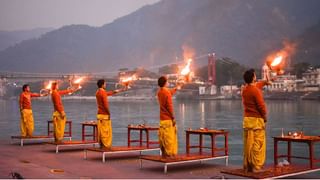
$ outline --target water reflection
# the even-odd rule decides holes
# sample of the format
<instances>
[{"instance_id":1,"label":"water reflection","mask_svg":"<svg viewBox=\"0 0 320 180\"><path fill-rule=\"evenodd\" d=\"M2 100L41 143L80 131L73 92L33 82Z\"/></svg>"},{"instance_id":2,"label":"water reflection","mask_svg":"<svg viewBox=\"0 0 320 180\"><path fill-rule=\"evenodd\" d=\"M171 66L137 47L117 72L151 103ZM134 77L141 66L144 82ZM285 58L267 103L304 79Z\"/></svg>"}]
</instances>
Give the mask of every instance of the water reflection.
<instances>
[{"instance_id":1,"label":"water reflection","mask_svg":"<svg viewBox=\"0 0 320 180\"><path fill-rule=\"evenodd\" d=\"M179 107L180 111L180 116L181 118L179 119L184 120L185 118L185 112L186 114L185 109L185 105L186 104L183 103L179 104L180 109Z\"/></svg>"},{"instance_id":2,"label":"water reflection","mask_svg":"<svg viewBox=\"0 0 320 180\"><path fill-rule=\"evenodd\" d=\"M207 126L205 122L205 104L202 100L202 102L200 102L200 110L201 114L200 112L200 117L201 127L206 127Z\"/></svg>"}]
</instances>

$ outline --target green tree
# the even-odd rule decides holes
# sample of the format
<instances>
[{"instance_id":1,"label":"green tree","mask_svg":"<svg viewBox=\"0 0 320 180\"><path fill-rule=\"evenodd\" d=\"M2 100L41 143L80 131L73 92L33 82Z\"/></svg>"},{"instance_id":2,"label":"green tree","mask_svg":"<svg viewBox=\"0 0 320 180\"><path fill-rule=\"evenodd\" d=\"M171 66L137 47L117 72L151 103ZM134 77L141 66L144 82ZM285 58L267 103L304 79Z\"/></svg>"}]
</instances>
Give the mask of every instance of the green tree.
<instances>
[{"instance_id":1,"label":"green tree","mask_svg":"<svg viewBox=\"0 0 320 180\"><path fill-rule=\"evenodd\" d=\"M294 64L292 69L291 74L293 74L297 75L297 78L302 78L302 74L308 70L308 69L312 67L309 63L303 62L299 63Z\"/></svg>"},{"instance_id":2,"label":"green tree","mask_svg":"<svg viewBox=\"0 0 320 180\"><path fill-rule=\"evenodd\" d=\"M241 65L234 60L230 58L224 57L225 58L217 59L216 64L216 85L218 86L227 85L231 85L231 84L235 85L239 85L243 82L242 77L243 72L247 69L245 66ZM196 75L200 77L204 80L208 80L208 67L207 65L197 69L195 72Z\"/></svg>"}]
</instances>

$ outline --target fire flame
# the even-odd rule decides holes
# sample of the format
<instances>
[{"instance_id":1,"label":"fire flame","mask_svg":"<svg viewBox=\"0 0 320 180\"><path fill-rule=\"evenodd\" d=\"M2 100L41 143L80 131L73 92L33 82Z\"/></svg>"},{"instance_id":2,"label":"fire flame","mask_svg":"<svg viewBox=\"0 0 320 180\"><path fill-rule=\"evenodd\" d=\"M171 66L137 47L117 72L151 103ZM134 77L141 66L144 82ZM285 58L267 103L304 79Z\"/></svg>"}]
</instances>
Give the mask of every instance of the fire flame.
<instances>
[{"instance_id":1,"label":"fire flame","mask_svg":"<svg viewBox=\"0 0 320 180\"><path fill-rule=\"evenodd\" d=\"M281 50L277 51L272 53L267 56L266 63L271 70L277 72L277 74L281 74L283 71L284 66L289 64L291 63L287 61L289 61L291 56L295 53L296 44L295 43L285 42L287 41L283 42L284 46Z\"/></svg>"},{"instance_id":2,"label":"fire flame","mask_svg":"<svg viewBox=\"0 0 320 180\"><path fill-rule=\"evenodd\" d=\"M180 74L182 75L186 75L190 73L191 70L190 69L191 64L192 60L193 59L189 59L186 66L183 68Z\"/></svg>"},{"instance_id":3,"label":"fire flame","mask_svg":"<svg viewBox=\"0 0 320 180\"><path fill-rule=\"evenodd\" d=\"M127 83L131 81L137 80L137 79L136 75L131 75L133 76L121 78L120 82L121 81L123 83Z\"/></svg>"},{"instance_id":4,"label":"fire flame","mask_svg":"<svg viewBox=\"0 0 320 180\"><path fill-rule=\"evenodd\" d=\"M271 66L274 67L278 65L282 62L283 58L284 57L280 55L278 56L272 61Z\"/></svg>"},{"instance_id":5,"label":"fire flame","mask_svg":"<svg viewBox=\"0 0 320 180\"><path fill-rule=\"evenodd\" d=\"M55 82L50 80L46 86L45 85L45 89L50 90L51 90L52 87L52 83Z\"/></svg>"},{"instance_id":6,"label":"fire flame","mask_svg":"<svg viewBox=\"0 0 320 180\"><path fill-rule=\"evenodd\" d=\"M80 82L85 78L81 77L79 78L78 78L72 82L75 84L80 84Z\"/></svg>"},{"instance_id":7,"label":"fire flame","mask_svg":"<svg viewBox=\"0 0 320 180\"><path fill-rule=\"evenodd\" d=\"M75 86L76 85L78 89L81 89L83 87L79 84L86 78L84 77L80 77L78 78L74 79L76 80L71 81L70 87Z\"/></svg>"}]
</instances>

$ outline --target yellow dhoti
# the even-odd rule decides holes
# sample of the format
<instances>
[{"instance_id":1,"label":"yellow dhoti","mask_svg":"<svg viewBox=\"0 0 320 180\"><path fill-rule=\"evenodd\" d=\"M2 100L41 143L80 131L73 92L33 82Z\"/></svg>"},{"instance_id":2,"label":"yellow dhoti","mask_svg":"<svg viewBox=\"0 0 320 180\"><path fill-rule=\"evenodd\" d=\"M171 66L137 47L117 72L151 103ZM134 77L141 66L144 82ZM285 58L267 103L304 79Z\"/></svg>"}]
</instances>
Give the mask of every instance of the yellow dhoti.
<instances>
[{"instance_id":1,"label":"yellow dhoti","mask_svg":"<svg viewBox=\"0 0 320 180\"><path fill-rule=\"evenodd\" d=\"M164 157L165 156L172 156L177 155L178 151L177 129L176 126L173 126L172 120L162 120L160 121L159 134L159 142L161 151Z\"/></svg>"},{"instance_id":2,"label":"yellow dhoti","mask_svg":"<svg viewBox=\"0 0 320 180\"><path fill-rule=\"evenodd\" d=\"M98 113L97 118L98 138L98 142L99 142L101 147L104 148L111 148L112 144L112 124L110 118L109 120L109 115L99 114Z\"/></svg>"},{"instance_id":3,"label":"yellow dhoti","mask_svg":"<svg viewBox=\"0 0 320 180\"><path fill-rule=\"evenodd\" d=\"M23 109L21 112L21 119L20 126L21 132L21 136L30 136L28 137L32 136L34 129L34 123L33 114L31 109Z\"/></svg>"},{"instance_id":4,"label":"yellow dhoti","mask_svg":"<svg viewBox=\"0 0 320 180\"><path fill-rule=\"evenodd\" d=\"M66 117L65 112L61 112L61 113L57 111L56 110L53 114L52 121L53 121L54 133L54 137L56 142L61 141L63 140L64 136L65 126L67 117L66 119Z\"/></svg>"},{"instance_id":5,"label":"yellow dhoti","mask_svg":"<svg viewBox=\"0 0 320 180\"><path fill-rule=\"evenodd\" d=\"M245 170L252 170L253 168L256 170L260 170L263 166L265 162L266 154L266 143L265 126L264 119L260 118L250 117L244 117L243 122L243 139L244 143L243 166Z\"/></svg>"}]
</instances>

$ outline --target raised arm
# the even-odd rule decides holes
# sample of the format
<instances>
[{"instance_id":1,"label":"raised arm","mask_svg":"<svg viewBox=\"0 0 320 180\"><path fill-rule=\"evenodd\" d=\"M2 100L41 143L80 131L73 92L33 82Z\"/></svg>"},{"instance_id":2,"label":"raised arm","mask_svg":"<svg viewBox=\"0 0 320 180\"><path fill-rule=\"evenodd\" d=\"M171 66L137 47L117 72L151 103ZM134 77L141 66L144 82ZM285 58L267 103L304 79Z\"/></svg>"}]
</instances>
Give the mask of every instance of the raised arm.
<instances>
[{"instance_id":1,"label":"raised arm","mask_svg":"<svg viewBox=\"0 0 320 180\"><path fill-rule=\"evenodd\" d=\"M108 96L112 96L113 95L117 93L114 91L106 91L106 92Z\"/></svg>"},{"instance_id":2,"label":"raised arm","mask_svg":"<svg viewBox=\"0 0 320 180\"><path fill-rule=\"evenodd\" d=\"M127 91L127 88L121 88L123 89L118 89L111 91L107 91L107 95L110 96L111 96L118 93L122 92Z\"/></svg>"},{"instance_id":3,"label":"raised arm","mask_svg":"<svg viewBox=\"0 0 320 180\"><path fill-rule=\"evenodd\" d=\"M263 89L264 86L267 85L267 81L263 80L262 81L256 82L256 87L260 89Z\"/></svg>"},{"instance_id":4,"label":"raised arm","mask_svg":"<svg viewBox=\"0 0 320 180\"><path fill-rule=\"evenodd\" d=\"M58 92L60 95L64 95L75 92L75 91L71 89L68 89L64 90L59 90Z\"/></svg>"},{"instance_id":5,"label":"raised arm","mask_svg":"<svg viewBox=\"0 0 320 180\"><path fill-rule=\"evenodd\" d=\"M30 96L33 97L40 97L42 96L38 93L30 93Z\"/></svg>"},{"instance_id":6,"label":"raised arm","mask_svg":"<svg viewBox=\"0 0 320 180\"><path fill-rule=\"evenodd\" d=\"M271 81L266 80L262 80L258 82L256 82L256 87L260 88L258 89L263 89L263 87L267 85L271 85Z\"/></svg>"},{"instance_id":7,"label":"raised arm","mask_svg":"<svg viewBox=\"0 0 320 180\"><path fill-rule=\"evenodd\" d=\"M170 89L171 95L173 95L177 92L176 91L181 89L184 84L182 83L178 83L174 88Z\"/></svg>"},{"instance_id":8,"label":"raised arm","mask_svg":"<svg viewBox=\"0 0 320 180\"><path fill-rule=\"evenodd\" d=\"M176 92L178 88L176 87L175 87L171 89L170 90L171 95L174 95Z\"/></svg>"}]
</instances>

